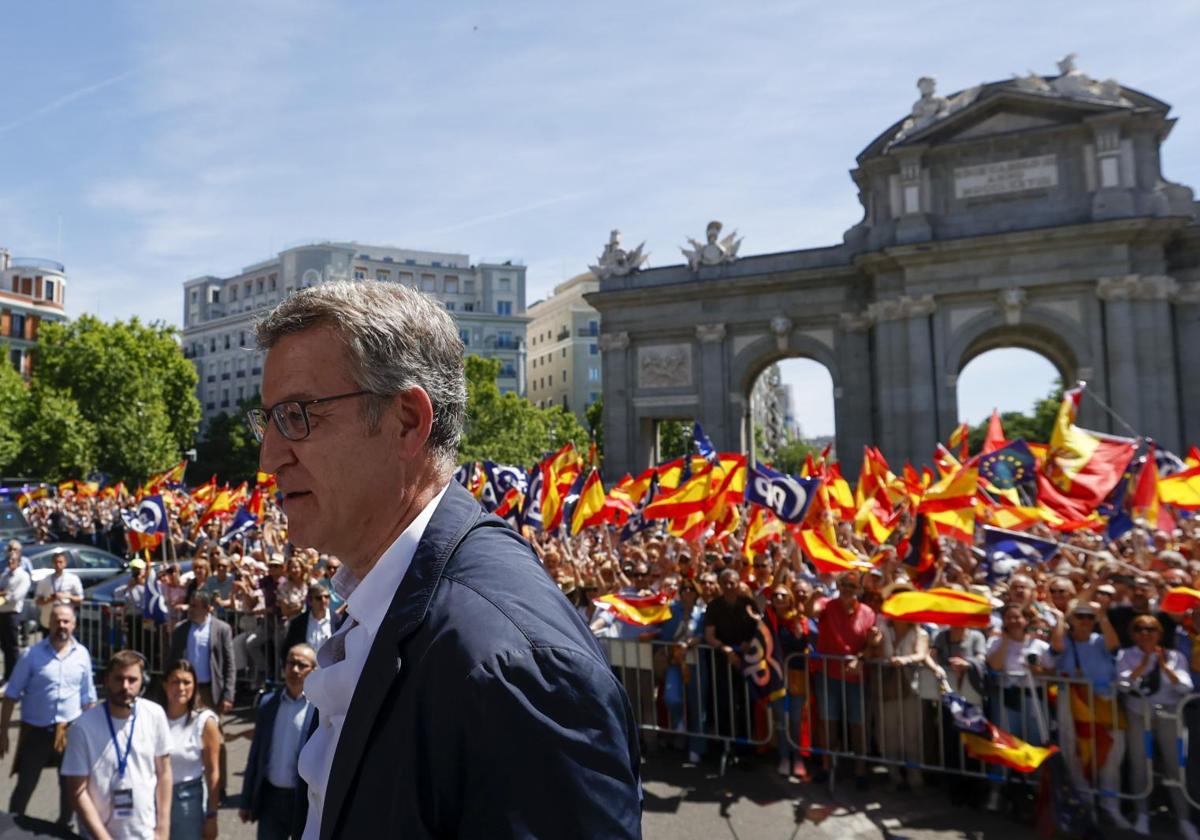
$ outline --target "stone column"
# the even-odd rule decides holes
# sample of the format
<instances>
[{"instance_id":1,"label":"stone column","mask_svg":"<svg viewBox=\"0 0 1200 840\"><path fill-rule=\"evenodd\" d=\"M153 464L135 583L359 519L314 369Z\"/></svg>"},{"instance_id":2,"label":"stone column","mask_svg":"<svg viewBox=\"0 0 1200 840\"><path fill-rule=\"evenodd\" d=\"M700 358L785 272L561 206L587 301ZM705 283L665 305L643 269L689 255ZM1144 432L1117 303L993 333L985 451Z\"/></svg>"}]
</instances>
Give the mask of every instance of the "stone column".
<instances>
[{"instance_id":1,"label":"stone column","mask_svg":"<svg viewBox=\"0 0 1200 840\"><path fill-rule=\"evenodd\" d=\"M1174 301L1174 321L1177 332L1174 351L1179 364L1180 404L1182 421L1180 448L1200 443L1200 360L1197 355L1200 347L1200 283L1193 283L1180 287Z\"/></svg>"},{"instance_id":2,"label":"stone column","mask_svg":"<svg viewBox=\"0 0 1200 840\"><path fill-rule=\"evenodd\" d=\"M630 361L630 340L627 332L601 333L598 341L602 354L602 380L605 472L609 474L620 476L626 471L636 474L634 463L637 446L637 434L636 423L632 410L632 398L634 390L633 367Z\"/></svg>"},{"instance_id":3,"label":"stone column","mask_svg":"<svg viewBox=\"0 0 1200 840\"><path fill-rule=\"evenodd\" d=\"M931 317L936 308L933 296L904 297L871 303L868 312L874 322L875 347L874 352L875 387L879 405L877 439L886 457L897 465L907 459L915 464L929 461L937 442L938 398L934 372Z\"/></svg>"},{"instance_id":4,"label":"stone column","mask_svg":"<svg viewBox=\"0 0 1200 840\"><path fill-rule=\"evenodd\" d=\"M864 446L876 444L876 430L878 419L871 379L872 363L869 333L874 321L867 313L857 314L843 313L840 319L835 345L838 362L838 379L834 384L836 447L844 475L853 483L860 469Z\"/></svg>"},{"instance_id":5,"label":"stone column","mask_svg":"<svg viewBox=\"0 0 1200 840\"><path fill-rule=\"evenodd\" d=\"M1152 437L1168 448L1177 449L1182 443L1179 406L1179 388L1175 363L1175 339L1169 300L1175 295L1178 285L1174 278L1158 275L1131 275L1099 278L1096 291L1104 306L1105 349L1109 380L1109 406L1140 434ZM1114 420L1108 427L1117 433L1129 434L1128 430Z\"/></svg>"},{"instance_id":6,"label":"stone column","mask_svg":"<svg viewBox=\"0 0 1200 840\"><path fill-rule=\"evenodd\" d=\"M726 361L726 325L722 323L697 324L695 332L699 347L699 363L696 369L698 398L698 415L695 419L700 422L709 438L718 449L724 451L732 450L739 436L728 424L728 377Z\"/></svg>"}]
</instances>

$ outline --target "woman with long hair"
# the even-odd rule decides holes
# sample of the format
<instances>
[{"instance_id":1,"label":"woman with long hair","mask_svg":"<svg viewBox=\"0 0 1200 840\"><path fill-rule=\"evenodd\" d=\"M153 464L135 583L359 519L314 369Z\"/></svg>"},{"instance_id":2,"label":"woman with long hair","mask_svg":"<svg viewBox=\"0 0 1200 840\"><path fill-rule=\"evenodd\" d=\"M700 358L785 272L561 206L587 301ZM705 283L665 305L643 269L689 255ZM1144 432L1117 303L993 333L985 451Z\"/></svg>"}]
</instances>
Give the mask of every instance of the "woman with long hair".
<instances>
[{"instance_id":1,"label":"woman with long hair","mask_svg":"<svg viewBox=\"0 0 1200 840\"><path fill-rule=\"evenodd\" d=\"M216 713L205 707L199 697L195 668L188 660L182 659L170 665L164 680L165 704L171 738L171 764L174 783L170 827L170 840L211 840L217 836L217 811L220 784L219 755L222 740Z\"/></svg>"}]
</instances>

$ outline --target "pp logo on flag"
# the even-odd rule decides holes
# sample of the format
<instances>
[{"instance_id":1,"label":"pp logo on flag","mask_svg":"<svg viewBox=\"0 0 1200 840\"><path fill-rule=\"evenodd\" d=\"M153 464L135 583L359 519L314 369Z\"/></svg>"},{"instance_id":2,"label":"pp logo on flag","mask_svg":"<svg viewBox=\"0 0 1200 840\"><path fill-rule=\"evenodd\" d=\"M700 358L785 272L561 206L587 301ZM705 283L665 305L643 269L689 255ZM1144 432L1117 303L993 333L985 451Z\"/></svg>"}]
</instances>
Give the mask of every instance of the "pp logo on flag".
<instances>
[{"instance_id":1,"label":"pp logo on flag","mask_svg":"<svg viewBox=\"0 0 1200 840\"><path fill-rule=\"evenodd\" d=\"M786 476L771 478L757 474L753 479L755 494L773 512L781 519L791 523L798 519L807 506L808 500L808 493L799 483Z\"/></svg>"}]
</instances>

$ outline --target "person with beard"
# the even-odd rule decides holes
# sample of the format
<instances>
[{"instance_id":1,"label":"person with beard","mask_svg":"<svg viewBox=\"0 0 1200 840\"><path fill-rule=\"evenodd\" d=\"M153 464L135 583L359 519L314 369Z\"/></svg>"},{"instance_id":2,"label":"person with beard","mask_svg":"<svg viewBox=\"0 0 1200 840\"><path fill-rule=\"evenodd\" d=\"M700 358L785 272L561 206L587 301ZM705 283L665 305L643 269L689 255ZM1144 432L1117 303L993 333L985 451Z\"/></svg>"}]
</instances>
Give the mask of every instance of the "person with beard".
<instances>
[{"instance_id":1,"label":"person with beard","mask_svg":"<svg viewBox=\"0 0 1200 840\"><path fill-rule=\"evenodd\" d=\"M140 696L145 680L145 658L135 651L122 650L112 656L105 675L106 701L84 712L69 729L61 771L85 833L98 840L151 837L162 840L169 837L173 784L170 758L171 742L168 720L162 707Z\"/></svg>"},{"instance_id":2,"label":"person with beard","mask_svg":"<svg viewBox=\"0 0 1200 840\"><path fill-rule=\"evenodd\" d=\"M9 748L9 727L15 705L21 702L21 721L14 764L17 781L10 800L9 812L23 815L44 767L59 767L65 747L67 727L97 701L91 672L92 662L89 651L73 637L76 624L74 608L68 604L58 604L51 608L47 623L50 629L46 638L34 645L18 663L0 706L0 759L7 755ZM61 776L58 824L65 826L71 819L71 801Z\"/></svg>"}]
</instances>

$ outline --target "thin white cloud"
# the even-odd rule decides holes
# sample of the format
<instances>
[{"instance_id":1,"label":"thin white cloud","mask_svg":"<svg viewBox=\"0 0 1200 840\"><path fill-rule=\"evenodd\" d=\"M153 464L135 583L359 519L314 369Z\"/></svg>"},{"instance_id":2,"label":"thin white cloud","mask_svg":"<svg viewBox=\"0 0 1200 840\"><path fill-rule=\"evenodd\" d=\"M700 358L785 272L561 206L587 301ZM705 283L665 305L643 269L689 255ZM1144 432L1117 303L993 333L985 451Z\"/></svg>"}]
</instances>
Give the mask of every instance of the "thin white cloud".
<instances>
[{"instance_id":1,"label":"thin white cloud","mask_svg":"<svg viewBox=\"0 0 1200 840\"><path fill-rule=\"evenodd\" d=\"M21 127L49 114L57 111L74 102L120 82L134 75L136 71L129 70L105 80L82 87L61 96L46 104L36 108L0 126L0 136L17 128Z\"/></svg>"},{"instance_id":2,"label":"thin white cloud","mask_svg":"<svg viewBox=\"0 0 1200 840\"><path fill-rule=\"evenodd\" d=\"M580 199L587 196L588 192L577 192L542 200L476 217L439 228L426 231L419 231L411 234L414 238L433 237L477 226L483 224L525 214L548 207Z\"/></svg>"}]
</instances>

